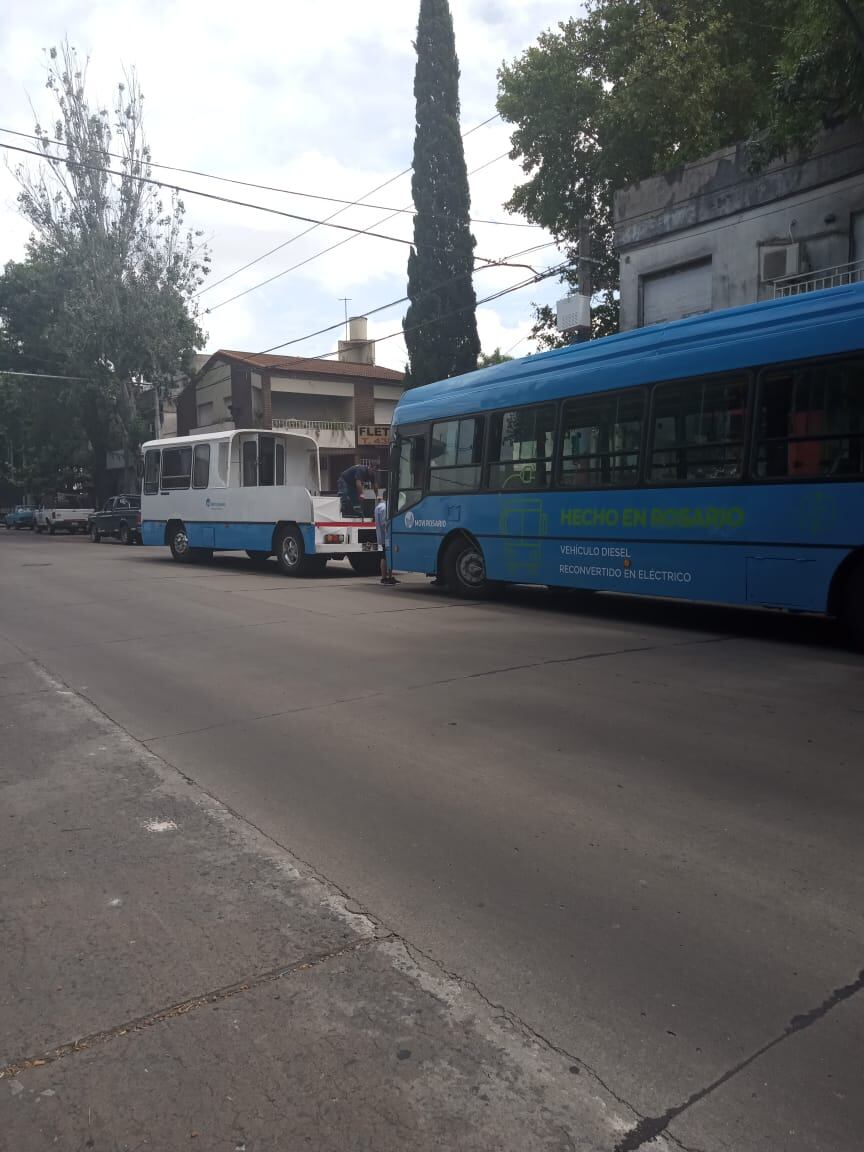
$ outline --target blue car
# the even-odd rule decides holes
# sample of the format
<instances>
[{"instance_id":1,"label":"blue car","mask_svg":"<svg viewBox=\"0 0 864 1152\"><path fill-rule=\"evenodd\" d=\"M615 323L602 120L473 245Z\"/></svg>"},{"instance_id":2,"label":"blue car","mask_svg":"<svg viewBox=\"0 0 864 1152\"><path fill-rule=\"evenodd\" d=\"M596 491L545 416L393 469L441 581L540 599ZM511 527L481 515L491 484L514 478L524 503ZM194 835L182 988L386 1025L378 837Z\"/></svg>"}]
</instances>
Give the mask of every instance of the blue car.
<instances>
[{"instance_id":1,"label":"blue car","mask_svg":"<svg viewBox=\"0 0 864 1152\"><path fill-rule=\"evenodd\" d=\"M22 506L18 506L6 514L5 519L5 526L8 531L14 528L17 530L24 528L33 529L35 525L35 521L34 517L35 511L34 507Z\"/></svg>"}]
</instances>

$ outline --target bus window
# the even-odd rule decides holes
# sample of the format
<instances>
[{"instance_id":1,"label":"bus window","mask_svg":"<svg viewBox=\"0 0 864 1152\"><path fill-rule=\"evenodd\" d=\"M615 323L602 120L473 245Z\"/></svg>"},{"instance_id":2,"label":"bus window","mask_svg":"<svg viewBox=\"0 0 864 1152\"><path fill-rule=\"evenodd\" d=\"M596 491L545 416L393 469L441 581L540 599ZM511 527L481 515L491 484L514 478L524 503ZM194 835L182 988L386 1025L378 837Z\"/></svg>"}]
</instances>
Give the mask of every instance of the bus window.
<instances>
[{"instance_id":1,"label":"bus window","mask_svg":"<svg viewBox=\"0 0 864 1152\"><path fill-rule=\"evenodd\" d=\"M161 475L161 486L163 490L180 490L189 488L190 484L192 457L192 450L191 446L179 448L167 449L162 450Z\"/></svg>"},{"instance_id":2,"label":"bus window","mask_svg":"<svg viewBox=\"0 0 864 1152\"><path fill-rule=\"evenodd\" d=\"M273 486L275 478L275 437L268 435L259 435L259 485L264 486Z\"/></svg>"},{"instance_id":3,"label":"bus window","mask_svg":"<svg viewBox=\"0 0 864 1152\"><path fill-rule=\"evenodd\" d=\"M550 404L493 414L491 419L489 487L493 489L532 489L548 487L551 482L556 417L555 406Z\"/></svg>"},{"instance_id":4,"label":"bus window","mask_svg":"<svg viewBox=\"0 0 864 1152\"><path fill-rule=\"evenodd\" d=\"M864 475L864 360L802 365L764 372L761 383L757 421L756 476L763 478L858 476Z\"/></svg>"},{"instance_id":5,"label":"bus window","mask_svg":"<svg viewBox=\"0 0 864 1152\"><path fill-rule=\"evenodd\" d=\"M205 443L194 445L193 466L192 487L196 489L206 489L209 485L210 459L210 445Z\"/></svg>"},{"instance_id":6,"label":"bus window","mask_svg":"<svg viewBox=\"0 0 864 1152\"><path fill-rule=\"evenodd\" d=\"M226 440L217 442L216 474L213 484L214 487L228 487L229 483L230 451L230 442Z\"/></svg>"},{"instance_id":7,"label":"bus window","mask_svg":"<svg viewBox=\"0 0 864 1152\"><path fill-rule=\"evenodd\" d=\"M275 446L275 477L274 481L277 486L285 486L285 443L281 440L277 440Z\"/></svg>"},{"instance_id":8,"label":"bus window","mask_svg":"<svg viewBox=\"0 0 864 1152\"><path fill-rule=\"evenodd\" d=\"M400 512L418 502L422 497L425 478L426 462L426 439L425 434L401 439L398 443L396 512Z\"/></svg>"},{"instance_id":9,"label":"bus window","mask_svg":"<svg viewBox=\"0 0 864 1152\"><path fill-rule=\"evenodd\" d=\"M257 466L257 439L253 439L245 440L242 445L242 486L246 487L257 486L258 481Z\"/></svg>"},{"instance_id":10,"label":"bus window","mask_svg":"<svg viewBox=\"0 0 864 1152\"><path fill-rule=\"evenodd\" d=\"M714 481L735 479L742 475L747 388L747 381L743 377L723 380L685 381L658 385L654 393L653 435L649 475L651 482Z\"/></svg>"},{"instance_id":11,"label":"bus window","mask_svg":"<svg viewBox=\"0 0 864 1152\"><path fill-rule=\"evenodd\" d=\"M157 494L159 490L159 482L161 458L161 452L157 449L150 449L145 454L143 490L145 494L152 495Z\"/></svg>"},{"instance_id":12,"label":"bus window","mask_svg":"<svg viewBox=\"0 0 864 1152\"><path fill-rule=\"evenodd\" d=\"M561 484L569 487L590 488L637 485L639 476L639 459L644 411L644 395L641 391L625 394L593 396L567 402L563 412Z\"/></svg>"},{"instance_id":13,"label":"bus window","mask_svg":"<svg viewBox=\"0 0 864 1152\"><path fill-rule=\"evenodd\" d=\"M430 459L430 492L443 493L458 493L479 489L482 458L482 419L471 417L434 424L432 428L432 443Z\"/></svg>"}]
</instances>

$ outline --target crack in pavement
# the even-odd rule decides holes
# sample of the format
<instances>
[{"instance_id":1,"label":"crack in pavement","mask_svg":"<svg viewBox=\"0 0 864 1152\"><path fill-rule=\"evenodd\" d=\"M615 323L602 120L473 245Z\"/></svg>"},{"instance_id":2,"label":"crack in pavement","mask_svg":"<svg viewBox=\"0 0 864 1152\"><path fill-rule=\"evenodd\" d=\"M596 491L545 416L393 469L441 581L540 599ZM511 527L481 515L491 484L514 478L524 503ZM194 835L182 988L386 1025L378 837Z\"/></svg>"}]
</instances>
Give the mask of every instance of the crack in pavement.
<instances>
[{"instance_id":1,"label":"crack in pavement","mask_svg":"<svg viewBox=\"0 0 864 1152\"><path fill-rule=\"evenodd\" d=\"M667 1131L668 1126L683 1113L724 1085L757 1060L793 1035L809 1028L823 1018L841 1003L864 990L864 968L852 983L836 989L819 1005L808 1012L793 1017L782 1033L778 1035L702 1089L694 1093L682 1103L672 1107L660 1115L652 1117L645 1117L619 1141L614 1152L635 1152Z\"/></svg>"},{"instance_id":2,"label":"crack in pavement","mask_svg":"<svg viewBox=\"0 0 864 1152\"><path fill-rule=\"evenodd\" d=\"M670 644L656 644L609 651L585 653L577 656L543 659L531 662L483 670L402 687L394 687L386 691L370 692L353 697L331 700L277 711L270 713L217 722L194 729L142 737L129 736L145 744L153 752L152 744L165 740L206 733L219 728L228 728L240 724L254 724L262 721L314 711L359 701L370 702L384 697L391 699L401 694L422 691L435 687L509 673L550 666L576 663L620 656L688 646L727 643L731 639L726 637L710 637L697 640L677 641ZM93 699L78 688L83 698L102 711ZM113 723L118 723L113 717L102 712Z\"/></svg>"},{"instance_id":3,"label":"crack in pavement","mask_svg":"<svg viewBox=\"0 0 864 1152\"><path fill-rule=\"evenodd\" d=\"M226 1000L266 984L274 982L294 974L310 970L335 959L350 955L355 955L364 949L388 940L389 936L371 936L357 939L351 943L329 951L314 953L294 962L174 1003L152 1012L126 1021L118 1025L57 1046L37 1056L22 1058L0 1068L0 1080L17 1077L23 1072L53 1063L75 1053L88 1050L112 1040L187 1014L201 1007Z\"/></svg>"}]
</instances>

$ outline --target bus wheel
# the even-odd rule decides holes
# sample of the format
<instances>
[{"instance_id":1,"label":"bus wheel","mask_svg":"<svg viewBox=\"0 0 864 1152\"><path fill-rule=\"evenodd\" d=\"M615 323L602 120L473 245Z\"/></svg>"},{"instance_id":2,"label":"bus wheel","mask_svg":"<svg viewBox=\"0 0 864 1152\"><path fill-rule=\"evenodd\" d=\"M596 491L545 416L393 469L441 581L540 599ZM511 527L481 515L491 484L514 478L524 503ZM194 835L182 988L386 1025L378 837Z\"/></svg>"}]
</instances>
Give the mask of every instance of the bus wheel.
<instances>
[{"instance_id":1,"label":"bus wheel","mask_svg":"<svg viewBox=\"0 0 864 1152\"><path fill-rule=\"evenodd\" d=\"M853 644L859 648L864 648L864 558L862 558L851 571L845 583L841 616L843 625Z\"/></svg>"},{"instance_id":2,"label":"bus wheel","mask_svg":"<svg viewBox=\"0 0 864 1152\"><path fill-rule=\"evenodd\" d=\"M478 543L468 537L456 538L449 546L443 560L443 569L445 580L451 592L466 599L483 599L493 594L496 586L487 579L485 561L482 549Z\"/></svg>"},{"instance_id":3,"label":"bus wheel","mask_svg":"<svg viewBox=\"0 0 864 1152\"><path fill-rule=\"evenodd\" d=\"M295 528L289 528L282 531L278 538L276 550L276 559L282 573L289 576L301 576L307 574L309 566L301 533Z\"/></svg>"},{"instance_id":4,"label":"bus wheel","mask_svg":"<svg viewBox=\"0 0 864 1152\"><path fill-rule=\"evenodd\" d=\"M354 553L349 556L349 562L353 570L357 575L364 576L372 576L380 574L380 553Z\"/></svg>"},{"instance_id":5,"label":"bus wheel","mask_svg":"<svg viewBox=\"0 0 864 1152\"><path fill-rule=\"evenodd\" d=\"M169 529L169 546L173 559L181 563L190 563L194 559L193 552L189 544L188 535L185 525L176 521Z\"/></svg>"}]
</instances>

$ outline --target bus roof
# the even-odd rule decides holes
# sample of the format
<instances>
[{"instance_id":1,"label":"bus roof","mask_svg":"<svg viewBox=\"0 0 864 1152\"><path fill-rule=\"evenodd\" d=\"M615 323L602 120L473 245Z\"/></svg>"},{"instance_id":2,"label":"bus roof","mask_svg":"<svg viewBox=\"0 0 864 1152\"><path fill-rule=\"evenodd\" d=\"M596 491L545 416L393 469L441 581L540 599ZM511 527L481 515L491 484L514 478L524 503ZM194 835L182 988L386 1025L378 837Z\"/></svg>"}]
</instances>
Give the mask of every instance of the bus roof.
<instances>
[{"instance_id":1,"label":"bus roof","mask_svg":"<svg viewBox=\"0 0 864 1152\"><path fill-rule=\"evenodd\" d=\"M864 282L700 315L665 324L642 328L500 364L405 392L394 413L394 425L403 425L456 415L670 380L731 371L760 365L846 352L864 347Z\"/></svg>"},{"instance_id":2,"label":"bus roof","mask_svg":"<svg viewBox=\"0 0 864 1152\"><path fill-rule=\"evenodd\" d=\"M141 451L153 448L175 447L202 442L227 441L238 435L263 433L276 436L308 441L317 447L318 443L315 438L305 433L278 429L249 428L251 429L236 429L211 433L203 432L181 437L167 437L146 442L141 445Z\"/></svg>"}]
</instances>

